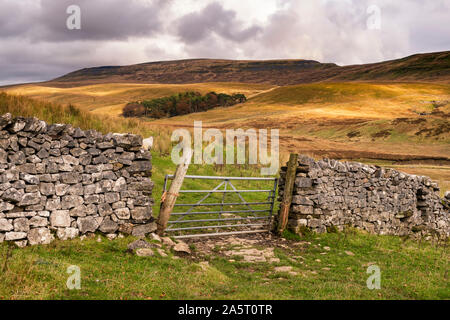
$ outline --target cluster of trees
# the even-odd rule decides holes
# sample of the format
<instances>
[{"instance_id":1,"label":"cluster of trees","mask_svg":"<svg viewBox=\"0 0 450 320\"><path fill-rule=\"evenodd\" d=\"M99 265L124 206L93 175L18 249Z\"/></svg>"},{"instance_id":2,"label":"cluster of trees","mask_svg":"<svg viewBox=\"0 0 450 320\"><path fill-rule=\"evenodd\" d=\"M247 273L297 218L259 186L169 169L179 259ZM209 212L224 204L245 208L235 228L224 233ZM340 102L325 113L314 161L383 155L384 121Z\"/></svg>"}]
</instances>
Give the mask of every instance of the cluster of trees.
<instances>
[{"instance_id":1,"label":"cluster of trees","mask_svg":"<svg viewBox=\"0 0 450 320\"><path fill-rule=\"evenodd\" d=\"M220 106L231 106L236 104L245 102L247 100L244 94L235 94L231 95L220 93L211 92L203 95L197 92L185 92L168 97L160 98L138 102L133 102L126 105L123 110L123 117L140 117L161 118L170 117L192 113L205 111Z\"/></svg>"}]
</instances>

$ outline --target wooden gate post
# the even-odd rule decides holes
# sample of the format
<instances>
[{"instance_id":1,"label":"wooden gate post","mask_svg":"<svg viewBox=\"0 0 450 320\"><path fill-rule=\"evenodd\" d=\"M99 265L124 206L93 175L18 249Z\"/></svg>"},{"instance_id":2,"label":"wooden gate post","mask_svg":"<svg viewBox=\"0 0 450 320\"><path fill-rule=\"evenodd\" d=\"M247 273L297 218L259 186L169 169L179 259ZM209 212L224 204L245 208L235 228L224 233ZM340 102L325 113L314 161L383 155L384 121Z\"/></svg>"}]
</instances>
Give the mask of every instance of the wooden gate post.
<instances>
[{"instance_id":1,"label":"wooden gate post","mask_svg":"<svg viewBox=\"0 0 450 320\"><path fill-rule=\"evenodd\" d=\"M164 232L166 228L180 189L182 185L183 181L188 169L193 154L192 149L188 149L185 155L183 155L182 162L178 165L174 175L174 178L169 189L169 191L164 193L160 209L160 213L157 222L157 234L161 236Z\"/></svg>"},{"instance_id":2,"label":"wooden gate post","mask_svg":"<svg viewBox=\"0 0 450 320\"><path fill-rule=\"evenodd\" d=\"M280 234L284 231L287 225L288 221L288 217L293 195L293 191L296 175L296 171L298 164L298 154L291 154L288 164L285 181L285 185L283 197L280 208L280 213L278 219L277 233Z\"/></svg>"}]
</instances>

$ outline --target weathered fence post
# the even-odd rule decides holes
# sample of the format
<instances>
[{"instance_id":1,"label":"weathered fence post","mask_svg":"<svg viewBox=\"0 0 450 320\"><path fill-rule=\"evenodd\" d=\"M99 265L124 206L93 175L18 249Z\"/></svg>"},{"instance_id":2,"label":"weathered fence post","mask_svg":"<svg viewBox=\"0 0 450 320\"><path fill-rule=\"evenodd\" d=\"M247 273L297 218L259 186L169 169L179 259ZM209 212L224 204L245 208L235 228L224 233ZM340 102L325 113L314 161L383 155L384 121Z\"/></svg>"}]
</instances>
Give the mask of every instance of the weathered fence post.
<instances>
[{"instance_id":1,"label":"weathered fence post","mask_svg":"<svg viewBox=\"0 0 450 320\"><path fill-rule=\"evenodd\" d=\"M183 181L188 169L193 154L192 149L188 149L185 155L183 155L182 161L178 166L175 172L174 177L168 192L164 193L161 205L160 212L157 222L157 235L163 235L168 223L180 189L182 185Z\"/></svg>"},{"instance_id":2,"label":"weathered fence post","mask_svg":"<svg viewBox=\"0 0 450 320\"><path fill-rule=\"evenodd\" d=\"M296 171L298 164L298 154L291 154L288 164L285 181L285 187L279 213L277 229L277 233L280 234L284 231L287 225L288 221L288 217L293 195L293 189L295 181L296 175Z\"/></svg>"}]
</instances>

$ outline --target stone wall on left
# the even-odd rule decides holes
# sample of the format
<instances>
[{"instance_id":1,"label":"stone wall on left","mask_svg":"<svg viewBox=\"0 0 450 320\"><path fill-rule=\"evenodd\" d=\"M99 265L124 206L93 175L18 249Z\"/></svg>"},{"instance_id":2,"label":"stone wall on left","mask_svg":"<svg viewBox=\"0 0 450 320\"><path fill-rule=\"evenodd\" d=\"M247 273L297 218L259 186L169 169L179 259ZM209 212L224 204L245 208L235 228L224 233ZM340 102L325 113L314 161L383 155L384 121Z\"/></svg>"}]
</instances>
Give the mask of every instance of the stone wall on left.
<instances>
[{"instance_id":1,"label":"stone wall on left","mask_svg":"<svg viewBox=\"0 0 450 320\"><path fill-rule=\"evenodd\" d=\"M0 115L0 242L12 241L21 246L50 243L55 237L64 240L99 231L111 238L115 237L120 233L138 236L145 235L156 230L156 225L152 216L152 196L153 183L150 177L152 168L150 152L142 147L142 136L128 134L102 134L94 130L84 131L66 124L50 124L35 118L13 118L10 114Z\"/></svg>"}]
</instances>

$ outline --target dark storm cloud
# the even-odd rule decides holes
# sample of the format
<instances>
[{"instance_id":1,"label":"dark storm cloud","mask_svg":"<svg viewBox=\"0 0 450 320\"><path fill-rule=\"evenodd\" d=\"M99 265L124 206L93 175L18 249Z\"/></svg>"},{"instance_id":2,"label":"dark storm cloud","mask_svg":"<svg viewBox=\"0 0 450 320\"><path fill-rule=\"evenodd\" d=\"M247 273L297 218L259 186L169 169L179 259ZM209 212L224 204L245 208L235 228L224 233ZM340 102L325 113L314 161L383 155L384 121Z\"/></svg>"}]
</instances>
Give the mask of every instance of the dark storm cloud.
<instances>
[{"instance_id":1,"label":"dark storm cloud","mask_svg":"<svg viewBox=\"0 0 450 320\"><path fill-rule=\"evenodd\" d=\"M39 62L33 63L12 63L5 65L1 65L2 70L1 72L0 85L5 85L13 83L21 83L43 81L53 78L57 74L62 74L67 72L67 67L55 66L50 64L43 64Z\"/></svg>"},{"instance_id":2,"label":"dark storm cloud","mask_svg":"<svg viewBox=\"0 0 450 320\"><path fill-rule=\"evenodd\" d=\"M155 32L160 31L161 23L159 13L168 1L153 1L150 5L141 1L125 0L61 0L42 0L42 14L40 18L45 30L43 38L48 41L52 41L56 40L63 41L68 41L80 39L87 40L122 40L132 36L150 36ZM67 7L74 4L78 5L81 8L82 20L81 30L74 31L66 29L66 22L68 15L66 12Z\"/></svg>"},{"instance_id":3,"label":"dark storm cloud","mask_svg":"<svg viewBox=\"0 0 450 320\"><path fill-rule=\"evenodd\" d=\"M179 19L177 23L178 24L177 33L181 40L187 43L195 43L209 37L211 34L215 34L225 39L237 42L241 41L245 41L261 32L262 28L258 26L253 26L246 28L242 27L242 22L236 18L236 12L232 10L225 10L221 4L217 2L215 2L208 5L201 11L188 14Z\"/></svg>"},{"instance_id":4,"label":"dark storm cloud","mask_svg":"<svg viewBox=\"0 0 450 320\"><path fill-rule=\"evenodd\" d=\"M38 44L30 42L24 39L19 40L10 38L0 40L0 85L10 83L48 80L82 67L103 64L105 61L110 62L113 55L109 56L104 55L101 57L95 54L97 46L94 42L75 42L51 43L43 42Z\"/></svg>"},{"instance_id":5,"label":"dark storm cloud","mask_svg":"<svg viewBox=\"0 0 450 320\"><path fill-rule=\"evenodd\" d=\"M126 46L129 39L135 37L146 38L151 37L160 32L163 25L161 21L162 13L171 2L164 0L143 1L131 0L98 0L94 1L86 0L0 0L0 84L20 82L48 80L82 67L110 64L119 64L130 53L117 50L117 44L110 50L105 49L112 43L120 41ZM81 30L67 30L66 21L69 16L66 11L68 6L75 4L81 8Z\"/></svg>"},{"instance_id":6,"label":"dark storm cloud","mask_svg":"<svg viewBox=\"0 0 450 320\"><path fill-rule=\"evenodd\" d=\"M27 37L35 41L49 41L100 40L123 40L129 37L139 37L150 36L161 30L162 23L160 19L161 13L170 1L158 0L147 2L132 0L56 0L43 0L39 1L21 0L1 0L0 5L0 36L5 37L12 37L16 36ZM78 5L81 10L81 30L69 30L66 25L69 15L66 11L70 5Z\"/></svg>"},{"instance_id":7,"label":"dark storm cloud","mask_svg":"<svg viewBox=\"0 0 450 320\"><path fill-rule=\"evenodd\" d=\"M36 21L36 16L40 10L39 3L25 0L24 1L4 0L0 2L0 38L15 37L27 33L32 27L31 23Z\"/></svg>"}]
</instances>

